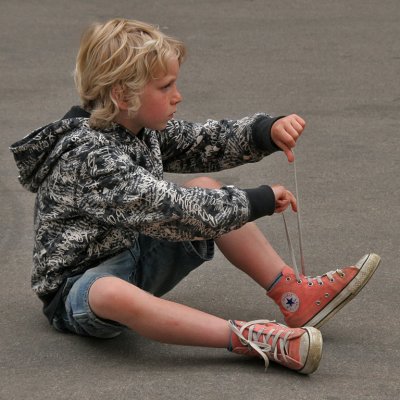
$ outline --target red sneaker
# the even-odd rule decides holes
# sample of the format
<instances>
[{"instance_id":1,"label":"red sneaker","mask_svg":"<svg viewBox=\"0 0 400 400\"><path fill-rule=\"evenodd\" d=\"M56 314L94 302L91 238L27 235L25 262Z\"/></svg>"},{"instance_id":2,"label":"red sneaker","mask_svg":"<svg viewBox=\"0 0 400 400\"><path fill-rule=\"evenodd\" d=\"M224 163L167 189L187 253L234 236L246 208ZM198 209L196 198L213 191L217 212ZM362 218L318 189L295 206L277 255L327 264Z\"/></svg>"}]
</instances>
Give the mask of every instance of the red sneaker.
<instances>
[{"instance_id":1,"label":"red sneaker","mask_svg":"<svg viewBox=\"0 0 400 400\"><path fill-rule=\"evenodd\" d=\"M229 321L229 326L232 331L230 351L239 354L262 357L267 368L270 360L303 374L311 374L317 369L322 355L322 337L320 332L316 329L311 327L297 328L289 328L281 324L266 320L258 320L250 322L234 321Z\"/></svg>"},{"instance_id":2,"label":"red sneaker","mask_svg":"<svg viewBox=\"0 0 400 400\"><path fill-rule=\"evenodd\" d=\"M356 296L369 280L377 268L380 262L380 256L371 253L366 255L354 266L344 268L329 272L321 276L313 277L309 277L302 275L297 278L295 272L289 267L285 267L282 272L283 276L266 294L278 304L281 310L284 315L286 324L291 327L310 326L319 328L334 315L347 303Z\"/></svg>"}]
</instances>

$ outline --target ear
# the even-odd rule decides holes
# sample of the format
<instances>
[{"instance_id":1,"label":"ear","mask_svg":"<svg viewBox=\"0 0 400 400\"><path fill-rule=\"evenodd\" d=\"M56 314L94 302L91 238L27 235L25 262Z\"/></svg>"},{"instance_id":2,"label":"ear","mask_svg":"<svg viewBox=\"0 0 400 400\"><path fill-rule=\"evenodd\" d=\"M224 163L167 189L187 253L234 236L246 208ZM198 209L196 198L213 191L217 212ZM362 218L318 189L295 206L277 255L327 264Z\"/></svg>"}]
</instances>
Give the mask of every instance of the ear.
<instances>
[{"instance_id":1,"label":"ear","mask_svg":"<svg viewBox=\"0 0 400 400\"><path fill-rule=\"evenodd\" d=\"M125 98L124 90L121 85L117 85L113 86L111 91L111 95L113 98L117 103L118 107L121 111L125 111L128 110L129 105Z\"/></svg>"}]
</instances>

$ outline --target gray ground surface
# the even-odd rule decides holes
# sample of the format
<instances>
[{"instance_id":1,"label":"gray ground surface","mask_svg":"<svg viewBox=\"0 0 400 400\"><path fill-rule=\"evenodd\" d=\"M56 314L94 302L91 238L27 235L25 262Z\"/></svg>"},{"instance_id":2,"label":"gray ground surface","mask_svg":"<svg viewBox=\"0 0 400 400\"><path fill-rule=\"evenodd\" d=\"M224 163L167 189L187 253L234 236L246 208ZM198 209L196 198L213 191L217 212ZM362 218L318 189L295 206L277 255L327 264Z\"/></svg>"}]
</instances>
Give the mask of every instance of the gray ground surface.
<instances>
[{"instance_id":1,"label":"gray ground surface","mask_svg":"<svg viewBox=\"0 0 400 400\"><path fill-rule=\"evenodd\" d=\"M0 399L6 399L270 399L393 399L399 396L399 278L399 176L400 44L400 1L323 0L277 1L205 1L183 0L155 1L117 0L111 1L1 0L0 24L1 154L1 199L0 360ZM59 117L73 104L78 103L72 79L73 64L81 31L90 22L116 16L140 19L157 24L164 30L185 40L189 48L189 57L181 72L180 87L185 99L176 117L199 121L209 118L236 118L258 111L265 111L278 115L296 112L307 120L308 126L297 148L297 164L301 198L307 273L316 274L357 261L364 253L372 251L382 255L382 266L361 294L322 329L325 341L324 354L319 370L308 378L274 365L264 374L262 362L246 359L221 350L159 345L127 332L115 340L102 341L59 334L50 328L41 313L40 304L30 290L33 196L21 188L16 179L16 171L8 146L35 128ZM214 261L195 272L166 297L227 318L280 318L278 311L259 288L218 254ZM293 171L282 155L273 155L258 164L220 173L215 176L227 183L245 187L279 182L293 188ZM281 254L290 262L280 216L260 220L258 224ZM295 220L290 218L291 229L295 232ZM182 177L170 176L180 183Z\"/></svg>"}]
</instances>

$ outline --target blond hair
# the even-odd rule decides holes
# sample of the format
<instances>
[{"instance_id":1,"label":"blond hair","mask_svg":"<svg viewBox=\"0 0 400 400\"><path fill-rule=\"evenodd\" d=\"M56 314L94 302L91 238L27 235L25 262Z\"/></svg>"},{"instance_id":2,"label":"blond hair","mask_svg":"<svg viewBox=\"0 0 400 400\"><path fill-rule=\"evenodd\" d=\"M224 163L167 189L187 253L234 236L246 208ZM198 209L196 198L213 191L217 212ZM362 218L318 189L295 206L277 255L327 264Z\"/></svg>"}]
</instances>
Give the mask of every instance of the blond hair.
<instances>
[{"instance_id":1,"label":"blond hair","mask_svg":"<svg viewBox=\"0 0 400 400\"><path fill-rule=\"evenodd\" d=\"M117 101L113 96L113 91L118 93L128 104L129 115L134 115L140 107L140 94L145 85L158 74L167 72L167 61L173 57L177 58L179 63L183 62L186 51L183 43L162 33L155 26L139 21L123 19L114 19L102 24L96 23L89 27L82 37L76 63L74 76L77 89L81 98L83 108L91 113L90 125L95 128L105 128L109 126L119 112Z\"/></svg>"}]
</instances>

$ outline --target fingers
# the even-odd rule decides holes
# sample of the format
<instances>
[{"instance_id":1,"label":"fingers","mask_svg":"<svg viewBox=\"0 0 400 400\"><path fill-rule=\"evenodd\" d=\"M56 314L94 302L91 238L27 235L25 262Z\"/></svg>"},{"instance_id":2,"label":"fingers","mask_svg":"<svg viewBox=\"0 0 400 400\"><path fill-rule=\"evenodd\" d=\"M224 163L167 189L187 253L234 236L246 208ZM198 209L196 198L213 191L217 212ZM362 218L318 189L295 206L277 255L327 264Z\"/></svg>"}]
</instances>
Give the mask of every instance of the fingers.
<instances>
[{"instance_id":1,"label":"fingers","mask_svg":"<svg viewBox=\"0 0 400 400\"><path fill-rule=\"evenodd\" d=\"M290 205L293 211L297 212L297 202L295 196L288 190L281 185L275 185L271 187L274 192L275 196L275 211L276 213L280 213L286 210L289 206Z\"/></svg>"},{"instance_id":2,"label":"fingers","mask_svg":"<svg viewBox=\"0 0 400 400\"><path fill-rule=\"evenodd\" d=\"M289 163L292 163L294 160L294 153L289 149L284 149L284 152L287 158Z\"/></svg>"},{"instance_id":3,"label":"fingers","mask_svg":"<svg viewBox=\"0 0 400 400\"><path fill-rule=\"evenodd\" d=\"M284 131L282 136L282 140L291 148L295 146L297 140L303 132L305 125L305 121L300 117L294 114L287 117L287 118L283 125Z\"/></svg>"},{"instance_id":4,"label":"fingers","mask_svg":"<svg viewBox=\"0 0 400 400\"><path fill-rule=\"evenodd\" d=\"M293 211L296 212L297 212L297 203L293 196L289 197L289 195L287 198L276 201L276 207L275 211L276 213L280 213L286 210L289 206L290 205Z\"/></svg>"},{"instance_id":5,"label":"fingers","mask_svg":"<svg viewBox=\"0 0 400 400\"><path fill-rule=\"evenodd\" d=\"M297 212L298 208L297 210L297 201L295 197L291 192L287 191L289 196L289 200L291 207L294 212Z\"/></svg>"},{"instance_id":6,"label":"fingers","mask_svg":"<svg viewBox=\"0 0 400 400\"><path fill-rule=\"evenodd\" d=\"M285 142L279 140L275 140L275 144L283 151L287 158L290 163L294 161L294 155L291 149L285 143Z\"/></svg>"},{"instance_id":7,"label":"fingers","mask_svg":"<svg viewBox=\"0 0 400 400\"><path fill-rule=\"evenodd\" d=\"M277 146L283 150L289 162L294 161L294 155L291 149L295 147L298 139L303 132L306 124L304 120L300 116L293 114L286 117L280 119L274 123L271 130L271 134L272 138Z\"/></svg>"},{"instance_id":8,"label":"fingers","mask_svg":"<svg viewBox=\"0 0 400 400\"><path fill-rule=\"evenodd\" d=\"M302 128L304 131L304 129L306 125L306 124L305 120L296 114L293 114L291 115Z\"/></svg>"}]
</instances>

